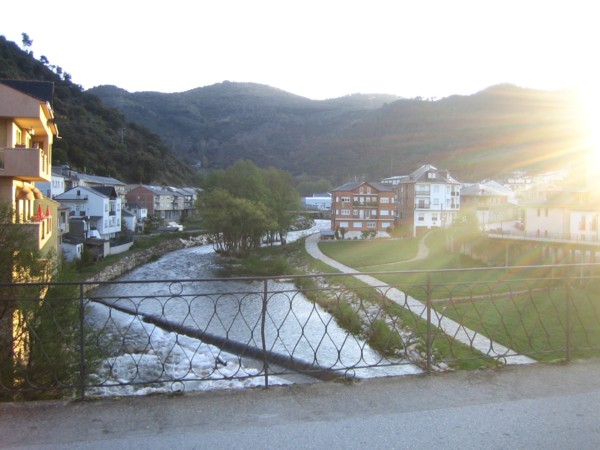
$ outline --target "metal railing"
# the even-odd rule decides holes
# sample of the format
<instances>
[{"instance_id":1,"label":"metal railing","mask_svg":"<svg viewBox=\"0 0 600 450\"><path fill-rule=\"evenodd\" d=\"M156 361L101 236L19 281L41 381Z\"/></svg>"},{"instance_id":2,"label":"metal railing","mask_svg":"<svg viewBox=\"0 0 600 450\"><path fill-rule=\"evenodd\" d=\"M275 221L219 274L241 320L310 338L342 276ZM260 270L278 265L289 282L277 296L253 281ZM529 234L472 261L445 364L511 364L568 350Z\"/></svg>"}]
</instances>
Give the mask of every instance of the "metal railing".
<instances>
[{"instance_id":1,"label":"metal railing","mask_svg":"<svg viewBox=\"0 0 600 450\"><path fill-rule=\"evenodd\" d=\"M515 229L508 225L506 229L501 228L486 230L486 234L490 237L519 240L540 241L545 242L566 243L599 246L600 244L600 237L596 234L580 232L564 233L535 232Z\"/></svg>"},{"instance_id":2,"label":"metal railing","mask_svg":"<svg viewBox=\"0 0 600 450\"><path fill-rule=\"evenodd\" d=\"M0 399L87 397L242 386L281 384L321 379L387 376L600 356L600 265L591 264L451 270L340 274L262 278L127 281L96 283L0 284Z\"/></svg>"}]
</instances>

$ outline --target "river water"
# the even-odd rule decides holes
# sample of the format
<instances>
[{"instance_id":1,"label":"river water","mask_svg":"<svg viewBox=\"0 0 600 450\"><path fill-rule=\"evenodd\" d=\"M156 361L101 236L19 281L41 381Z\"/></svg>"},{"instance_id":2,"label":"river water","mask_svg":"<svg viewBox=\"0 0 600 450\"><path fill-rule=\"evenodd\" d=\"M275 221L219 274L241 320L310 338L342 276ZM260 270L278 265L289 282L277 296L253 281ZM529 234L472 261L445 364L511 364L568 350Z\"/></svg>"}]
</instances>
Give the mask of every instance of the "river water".
<instances>
[{"instance_id":1,"label":"river water","mask_svg":"<svg viewBox=\"0 0 600 450\"><path fill-rule=\"evenodd\" d=\"M94 291L92 298L123 309L119 311L97 302L91 302L88 311L93 327L102 331L102 344L111 354L91 378L102 387L92 389L88 394L103 396L214 389L259 386L264 384L263 377L253 377L261 365L251 358L241 358L195 338L172 332L143 320L144 315L160 317L162 323L179 325L261 348L260 325L264 284L259 281L236 280L200 282L151 282L151 280L180 280L218 278L219 258L210 245L184 249L164 255L156 261L138 267L116 281L145 281L145 283L106 285ZM300 294L291 282L268 281L268 310L265 331L267 349L282 355L290 355L296 360L336 370L357 366L368 366L383 360L364 340L356 338L340 328L329 314ZM377 369L357 367L351 371L352 376L367 377L420 373L420 369L411 363ZM288 240L292 241L328 226L330 221L317 221L312 229L288 234ZM302 376L270 376L269 385L306 381ZM172 379L184 380L176 383L145 383Z\"/></svg>"}]
</instances>

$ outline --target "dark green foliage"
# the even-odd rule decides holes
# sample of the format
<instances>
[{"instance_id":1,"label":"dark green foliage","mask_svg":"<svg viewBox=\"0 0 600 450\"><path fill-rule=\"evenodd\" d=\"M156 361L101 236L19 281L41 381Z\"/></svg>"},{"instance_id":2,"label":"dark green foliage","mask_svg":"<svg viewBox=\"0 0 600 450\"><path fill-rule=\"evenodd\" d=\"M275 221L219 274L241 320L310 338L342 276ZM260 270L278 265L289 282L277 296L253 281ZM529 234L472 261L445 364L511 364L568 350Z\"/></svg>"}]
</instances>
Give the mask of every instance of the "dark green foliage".
<instances>
[{"instance_id":1,"label":"dark green foliage","mask_svg":"<svg viewBox=\"0 0 600 450\"><path fill-rule=\"evenodd\" d=\"M70 284L61 284L48 288L45 284L52 275L54 281L67 281L70 277L68 267L58 263L52 254L42 255L28 231L18 224L12 224L13 211L9 205L0 203L0 283L20 283L0 287L0 390L7 392L19 388L27 398L55 397L62 387L75 385L79 373L77 366L79 362L78 347L80 332L78 290Z\"/></svg>"},{"instance_id":2,"label":"dark green foliage","mask_svg":"<svg viewBox=\"0 0 600 450\"><path fill-rule=\"evenodd\" d=\"M385 355L391 355L404 348L403 342L398 332L389 327L384 320L379 319L372 322L369 332L370 333L368 341L371 346L382 354Z\"/></svg>"},{"instance_id":3,"label":"dark green foliage","mask_svg":"<svg viewBox=\"0 0 600 450\"><path fill-rule=\"evenodd\" d=\"M104 106L99 97L87 92L83 92L81 87L71 82L71 77L58 66L49 66L46 59L38 61L30 54L21 50L13 43L0 36L0 78L13 79L49 81L54 83L54 102L53 106L61 139L55 141L53 148L53 164L68 164L77 169L104 176L110 176L129 183L164 183L178 185L195 184L195 175L191 170L170 153L159 137L142 126L131 123L117 110Z\"/></svg>"},{"instance_id":4,"label":"dark green foliage","mask_svg":"<svg viewBox=\"0 0 600 450\"><path fill-rule=\"evenodd\" d=\"M214 247L220 253L230 255L244 255L259 247L264 239L273 244L278 238L283 243L291 222L289 211L298 209L298 195L292 185L291 176L277 169L260 169L250 161L240 160L227 169L214 172L206 185L207 190L202 199L203 223L205 230L211 235Z\"/></svg>"}]
</instances>

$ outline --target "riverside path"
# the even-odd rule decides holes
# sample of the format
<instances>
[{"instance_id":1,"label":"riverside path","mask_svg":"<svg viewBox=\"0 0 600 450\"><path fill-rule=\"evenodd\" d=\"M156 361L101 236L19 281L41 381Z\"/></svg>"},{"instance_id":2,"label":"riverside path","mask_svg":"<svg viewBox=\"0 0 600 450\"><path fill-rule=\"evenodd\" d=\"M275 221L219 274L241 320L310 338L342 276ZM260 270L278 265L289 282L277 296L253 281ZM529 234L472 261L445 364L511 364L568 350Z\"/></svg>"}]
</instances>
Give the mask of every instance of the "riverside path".
<instances>
[{"instance_id":1,"label":"riverside path","mask_svg":"<svg viewBox=\"0 0 600 450\"><path fill-rule=\"evenodd\" d=\"M431 317L432 324L456 340L489 356L499 358L506 364L534 364L535 360L523 355L519 355L514 351L467 327L451 319L436 311ZM400 306L407 309L423 320L427 320L427 310L425 304L407 295L403 292L386 284L372 276L359 274L359 271L344 265L322 253L318 245L320 238L319 234L312 234L306 238L305 243L306 250L311 256L344 273L351 274L356 274L355 277L367 285L375 287L383 295Z\"/></svg>"}]
</instances>

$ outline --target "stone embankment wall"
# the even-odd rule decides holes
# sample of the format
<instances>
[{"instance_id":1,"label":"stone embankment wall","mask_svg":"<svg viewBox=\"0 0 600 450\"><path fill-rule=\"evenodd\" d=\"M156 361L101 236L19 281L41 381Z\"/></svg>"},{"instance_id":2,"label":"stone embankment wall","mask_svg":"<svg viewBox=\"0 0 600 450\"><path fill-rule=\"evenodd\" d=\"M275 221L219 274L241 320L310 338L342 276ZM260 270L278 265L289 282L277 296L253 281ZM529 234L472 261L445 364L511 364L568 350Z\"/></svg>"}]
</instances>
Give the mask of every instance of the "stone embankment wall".
<instances>
[{"instance_id":1,"label":"stone embankment wall","mask_svg":"<svg viewBox=\"0 0 600 450\"><path fill-rule=\"evenodd\" d=\"M85 280L86 283L93 283L113 280L139 266L152 261L166 253L189 247L207 244L209 240L204 236L195 236L186 238L174 239L162 242L153 247L124 256L95 275ZM86 284L83 290L88 291L98 286L94 284Z\"/></svg>"}]
</instances>

